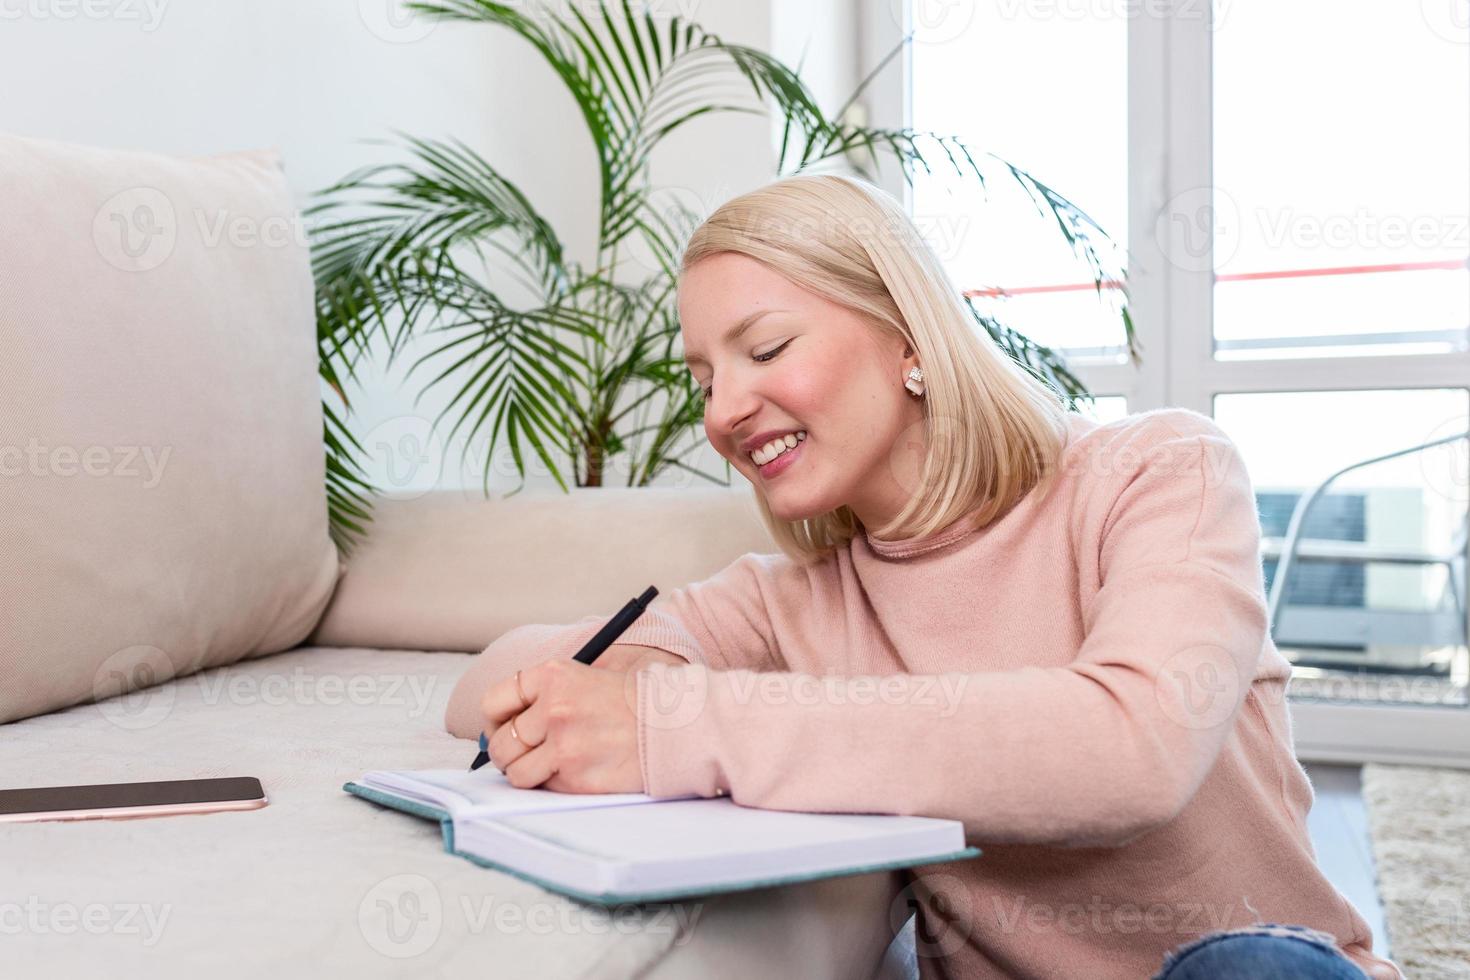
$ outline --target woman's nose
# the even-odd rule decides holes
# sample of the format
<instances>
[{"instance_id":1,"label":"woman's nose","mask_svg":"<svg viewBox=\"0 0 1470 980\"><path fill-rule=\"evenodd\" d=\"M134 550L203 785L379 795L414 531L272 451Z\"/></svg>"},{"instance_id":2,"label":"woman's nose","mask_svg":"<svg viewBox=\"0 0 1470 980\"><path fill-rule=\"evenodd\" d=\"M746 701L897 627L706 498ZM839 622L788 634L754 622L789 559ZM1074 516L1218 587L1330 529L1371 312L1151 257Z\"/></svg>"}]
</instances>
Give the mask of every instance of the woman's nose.
<instances>
[{"instance_id":1,"label":"woman's nose","mask_svg":"<svg viewBox=\"0 0 1470 980\"><path fill-rule=\"evenodd\" d=\"M705 422L708 437L732 438L743 422L755 412L758 400L753 392L741 389L731 383L716 387L711 398L707 400Z\"/></svg>"}]
</instances>

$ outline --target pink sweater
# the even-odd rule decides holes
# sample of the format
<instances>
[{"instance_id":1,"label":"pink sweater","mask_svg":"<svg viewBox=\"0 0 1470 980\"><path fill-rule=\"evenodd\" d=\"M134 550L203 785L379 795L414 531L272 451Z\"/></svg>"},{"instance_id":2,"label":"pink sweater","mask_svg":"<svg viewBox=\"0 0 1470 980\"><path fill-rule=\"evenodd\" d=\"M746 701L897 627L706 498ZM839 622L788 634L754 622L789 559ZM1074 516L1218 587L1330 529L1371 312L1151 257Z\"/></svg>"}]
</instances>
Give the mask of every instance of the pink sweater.
<instances>
[{"instance_id":1,"label":"pink sweater","mask_svg":"<svg viewBox=\"0 0 1470 980\"><path fill-rule=\"evenodd\" d=\"M1314 792L1294 754L1285 691L1291 668L1267 634L1258 516L1250 479L1232 442L1210 418L1189 410L1164 408L1103 425L1073 414L1061 474L1048 495L1033 491L1001 518L976 531L963 520L927 538L876 542L861 534L823 562L805 567L780 554L746 554L709 579L662 593L619 641L671 651L691 665L645 669L637 677L640 762L650 795L727 793L738 804L785 810L919 814L962 821L978 859L912 869L896 908L914 898L919 910L922 977L1146 979L1159 969L1166 952L1206 932L1270 921L1323 929L1375 980L1402 980L1395 965L1373 953L1370 927L1318 869L1305 822ZM507 632L480 654L455 688L445 721L450 732L472 739L482 727L477 701L488 684L547 658L569 658L616 611L611 609L562 626L528 625Z\"/></svg>"}]
</instances>

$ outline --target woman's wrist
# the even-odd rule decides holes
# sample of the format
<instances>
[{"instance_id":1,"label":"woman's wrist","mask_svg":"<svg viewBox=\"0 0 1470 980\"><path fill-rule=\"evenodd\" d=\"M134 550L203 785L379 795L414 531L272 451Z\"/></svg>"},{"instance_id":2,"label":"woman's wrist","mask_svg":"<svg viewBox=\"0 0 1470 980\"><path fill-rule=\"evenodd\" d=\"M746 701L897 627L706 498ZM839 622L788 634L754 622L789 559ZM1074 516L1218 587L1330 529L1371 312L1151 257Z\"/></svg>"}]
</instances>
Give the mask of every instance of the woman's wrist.
<instances>
[{"instance_id":1,"label":"woman's wrist","mask_svg":"<svg viewBox=\"0 0 1470 980\"><path fill-rule=\"evenodd\" d=\"M614 643L593 662L592 666L628 672L635 671L651 663L657 662L677 666L689 663L684 658L664 650L657 648L632 644L622 644Z\"/></svg>"}]
</instances>

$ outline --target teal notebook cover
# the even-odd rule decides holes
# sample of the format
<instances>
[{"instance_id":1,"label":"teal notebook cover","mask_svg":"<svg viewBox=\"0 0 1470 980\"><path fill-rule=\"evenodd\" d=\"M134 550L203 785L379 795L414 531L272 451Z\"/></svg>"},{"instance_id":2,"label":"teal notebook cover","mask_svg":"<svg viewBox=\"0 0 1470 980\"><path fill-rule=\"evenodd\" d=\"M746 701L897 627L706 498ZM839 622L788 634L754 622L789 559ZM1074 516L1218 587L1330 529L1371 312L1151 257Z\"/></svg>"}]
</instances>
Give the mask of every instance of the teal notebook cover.
<instances>
[{"instance_id":1,"label":"teal notebook cover","mask_svg":"<svg viewBox=\"0 0 1470 980\"><path fill-rule=\"evenodd\" d=\"M588 892L545 880L498 862L456 849L452 815L445 809L349 781L342 786L345 791L374 803L427 819L439 821L446 851L480 866L504 872L548 890L594 904L605 905L671 901L792 884L808 881L849 876L973 858L981 854L980 848L968 847L951 853L917 859L853 866L837 870L725 882L697 888L630 892Z\"/></svg>"}]
</instances>

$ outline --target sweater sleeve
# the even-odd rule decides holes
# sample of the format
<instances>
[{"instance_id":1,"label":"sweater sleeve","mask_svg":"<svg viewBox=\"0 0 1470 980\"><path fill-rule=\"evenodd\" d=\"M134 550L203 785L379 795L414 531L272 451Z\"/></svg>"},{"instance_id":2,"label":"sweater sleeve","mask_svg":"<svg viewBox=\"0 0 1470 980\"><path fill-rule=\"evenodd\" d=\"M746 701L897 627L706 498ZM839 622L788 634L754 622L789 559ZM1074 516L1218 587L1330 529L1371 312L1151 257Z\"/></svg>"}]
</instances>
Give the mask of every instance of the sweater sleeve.
<instances>
[{"instance_id":1,"label":"sweater sleeve","mask_svg":"<svg viewBox=\"0 0 1470 980\"><path fill-rule=\"evenodd\" d=\"M766 598L776 589L802 588L805 577L797 565L784 555L748 553L711 577L658 595L615 643L645 646L669 652L690 663L725 670L745 668L761 671L783 668L774 639ZM445 730L461 738L477 738L483 724L479 706L485 691L500 680L549 659L570 658L610 620L616 608L561 625L528 624L508 630L478 654L457 682L446 709Z\"/></svg>"},{"instance_id":2,"label":"sweater sleeve","mask_svg":"<svg viewBox=\"0 0 1470 980\"><path fill-rule=\"evenodd\" d=\"M1100 586L1084 612L1084 641L1066 666L980 673L839 677L654 665L638 673L640 756L648 793L658 796L726 791L735 802L772 809L915 814L961 820L973 841L1116 847L1173 819L1196 793L1229 736L1268 640L1259 549L1260 525L1251 483L1234 445L1210 419L1202 420L1182 434L1165 425L1129 468L1119 463L1082 502L1099 530L1082 547L1098 547Z\"/></svg>"}]
</instances>

